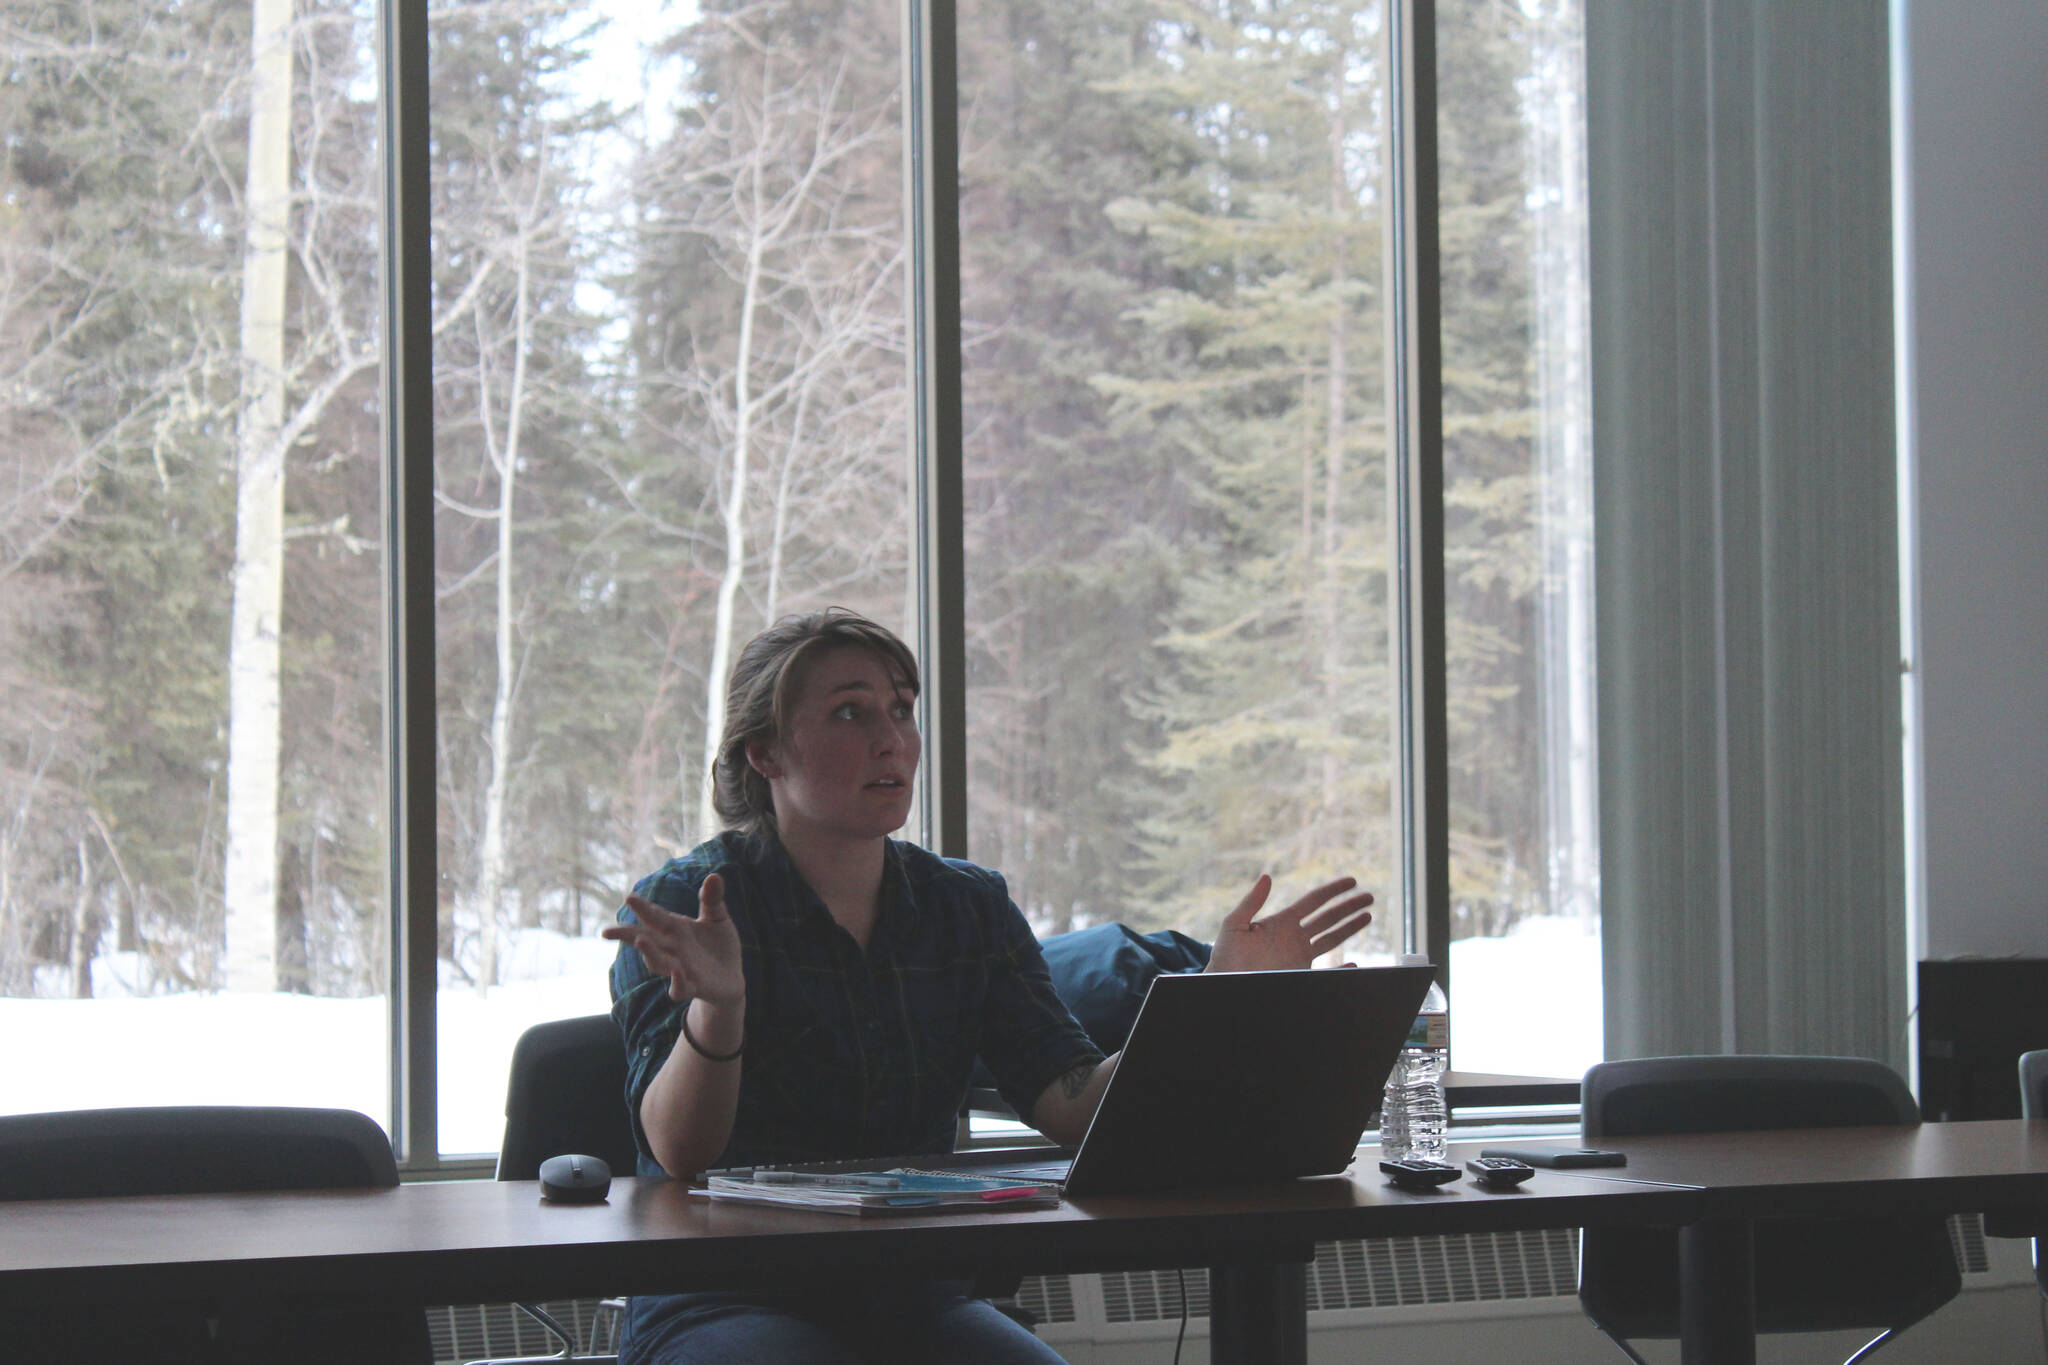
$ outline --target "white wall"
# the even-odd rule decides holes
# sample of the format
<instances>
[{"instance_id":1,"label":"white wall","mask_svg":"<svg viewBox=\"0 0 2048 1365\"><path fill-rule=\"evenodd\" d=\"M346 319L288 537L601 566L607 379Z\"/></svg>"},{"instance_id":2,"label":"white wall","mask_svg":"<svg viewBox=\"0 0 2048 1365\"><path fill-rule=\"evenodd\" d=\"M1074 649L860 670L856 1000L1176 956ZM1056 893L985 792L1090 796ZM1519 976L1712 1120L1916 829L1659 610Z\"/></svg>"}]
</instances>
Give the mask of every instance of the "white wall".
<instances>
[{"instance_id":1,"label":"white wall","mask_svg":"<svg viewBox=\"0 0 2048 1365\"><path fill-rule=\"evenodd\" d=\"M1905 337L1901 355L1910 477L1917 486L1917 584L1909 567L1908 594L1917 593L1925 956L2048 954L2048 4L2041 0L1894 0L1904 42L1904 180Z\"/></svg>"}]
</instances>

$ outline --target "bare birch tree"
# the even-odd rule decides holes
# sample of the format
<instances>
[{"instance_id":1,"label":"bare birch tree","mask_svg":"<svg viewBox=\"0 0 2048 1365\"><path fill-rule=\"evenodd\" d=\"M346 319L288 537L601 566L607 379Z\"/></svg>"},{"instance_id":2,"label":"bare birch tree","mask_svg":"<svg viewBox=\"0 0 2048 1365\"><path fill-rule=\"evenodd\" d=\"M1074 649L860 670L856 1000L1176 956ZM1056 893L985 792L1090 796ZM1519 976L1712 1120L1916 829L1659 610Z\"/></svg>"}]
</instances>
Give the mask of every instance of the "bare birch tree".
<instances>
[{"instance_id":1,"label":"bare birch tree","mask_svg":"<svg viewBox=\"0 0 2048 1365\"><path fill-rule=\"evenodd\" d=\"M497 189L510 219L510 233L478 270L494 267L511 278L510 316L501 335L494 335L494 315L483 307L470 310L476 348L474 395L478 433L497 491L495 507L474 509L443 495L441 506L494 524L495 544L488 564L494 585L492 627L495 676L483 757L487 767L474 885L479 941L477 985L483 991L498 983L499 925L507 867L506 832L510 786L514 770L513 727L520 672L520 623L515 591L518 486L529 416L529 365L534 344L533 281L536 252L550 246L558 250L566 229L560 209L546 209L559 187L547 173L545 150L520 185L499 182Z\"/></svg>"},{"instance_id":2,"label":"bare birch tree","mask_svg":"<svg viewBox=\"0 0 2048 1365\"><path fill-rule=\"evenodd\" d=\"M291 199L292 0L253 0L240 341L241 402L236 445L236 539L229 669L227 837L224 874L225 930L224 985L231 991L270 992L276 985L276 872L280 733L280 631L284 545L284 449L280 441L285 399L284 323L288 223Z\"/></svg>"},{"instance_id":3,"label":"bare birch tree","mask_svg":"<svg viewBox=\"0 0 2048 1365\"><path fill-rule=\"evenodd\" d=\"M782 602L793 488L813 454L863 449L856 395L891 333L900 237L861 204L858 170L891 132L885 107L850 102L843 58L822 71L786 65L769 45L730 19L724 21L747 72L657 164L653 193L677 209L650 230L702 253L731 290L731 349L715 337L685 348L690 361L658 377L681 402L676 441L701 453L713 470L719 537L712 574L717 584L705 671L702 758L685 776L683 801L696 809L696 838L717 828L708 773L724 723L725 682L742 619L743 588L763 557L755 525L767 515L768 601ZM869 528L844 524L855 498L832 500L839 543L875 542ZM774 483L759 483L763 462Z\"/></svg>"},{"instance_id":4,"label":"bare birch tree","mask_svg":"<svg viewBox=\"0 0 2048 1365\"><path fill-rule=\"evenodd\" d=\"M341 191L328 183L317 149L345 101L346 72L326 71L309 94L311 117L304 137L312 150L294 176L294 65L309 28L294 15L292 0L253 0L246 167L235 464L237 494L229 662L223 981L228 990L266 992L277 989L279 804L283 746L281 645L285 562L287 453L314 428L338 393L375 360L363 280L349 271L346 248L332 238L350 236L346 213L326 202ZM296 261L303 284L296 329L288 327L287 274Z\"/></svg>"}]
</instances>

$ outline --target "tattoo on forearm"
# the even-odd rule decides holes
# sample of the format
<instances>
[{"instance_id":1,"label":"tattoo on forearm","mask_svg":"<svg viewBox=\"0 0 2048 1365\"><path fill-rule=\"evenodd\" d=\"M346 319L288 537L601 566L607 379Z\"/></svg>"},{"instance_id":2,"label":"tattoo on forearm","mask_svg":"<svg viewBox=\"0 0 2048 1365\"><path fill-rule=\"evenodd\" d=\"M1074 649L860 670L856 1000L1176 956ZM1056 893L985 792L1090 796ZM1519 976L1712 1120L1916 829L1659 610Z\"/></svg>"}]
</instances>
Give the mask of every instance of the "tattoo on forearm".
<instances>
[{"instance_id":1,"label":"tattoo on forearm","mask_svg":"<svg viewBox=\"0 0 2048 1365\"><path fill-rule=\"evenodd\" d=\"M1073 1100L1079 1096L1100 1064L1092 1063L1078 1066L1061 1076L1059 1082L1062 1093L1066 1099Z\"/></svg>"}]
</instances>

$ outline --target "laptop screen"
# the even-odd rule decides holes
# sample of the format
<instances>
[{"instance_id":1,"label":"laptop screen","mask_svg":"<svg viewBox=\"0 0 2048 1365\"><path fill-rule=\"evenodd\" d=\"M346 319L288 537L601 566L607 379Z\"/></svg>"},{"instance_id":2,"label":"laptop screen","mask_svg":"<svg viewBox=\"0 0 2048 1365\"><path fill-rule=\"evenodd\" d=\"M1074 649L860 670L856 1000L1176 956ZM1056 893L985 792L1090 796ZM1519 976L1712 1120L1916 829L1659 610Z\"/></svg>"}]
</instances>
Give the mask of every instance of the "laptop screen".
<instances>
[{"instance_id":1,"label":"laptop screen","mask_svg":"<svg viewBox=\"0 0 2048 1365\"><path fill-rule=\"evenodd\" d=\"M1111 1193L1253 1183L1342 1172L1350 1162L1428 989L1432 968L1416 966L1160 976L1153 982L1097 1113L1066 1177L1068 1194ZM1021 1179L1026 1168L1060 1163L1019 1163L1003 1168Z\"/></svg>"}]
</instances>

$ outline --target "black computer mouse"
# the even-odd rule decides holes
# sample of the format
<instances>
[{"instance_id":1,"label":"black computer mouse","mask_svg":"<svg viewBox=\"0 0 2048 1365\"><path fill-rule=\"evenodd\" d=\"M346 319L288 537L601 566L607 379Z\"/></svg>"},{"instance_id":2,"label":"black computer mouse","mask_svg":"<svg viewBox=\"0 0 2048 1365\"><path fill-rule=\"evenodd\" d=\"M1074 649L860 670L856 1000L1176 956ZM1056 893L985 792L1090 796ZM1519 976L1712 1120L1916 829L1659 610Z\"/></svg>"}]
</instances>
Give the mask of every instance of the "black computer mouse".
<instances>
[{"instance_id":1,"label":"black computer mouse","mask_svg":"<svg viewBox=\"0 0 2048 1365\"><path fill-rule=\"evenodd\" d=\"M558 1202L586 1203L605 1200L611 1180L611 1173L606 1162L594 1156L565 1154L544 1159L539 1168L539 1178L543 1198Z\"/></svg>"}]
</instances>

